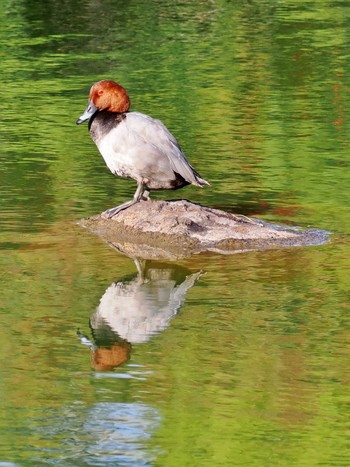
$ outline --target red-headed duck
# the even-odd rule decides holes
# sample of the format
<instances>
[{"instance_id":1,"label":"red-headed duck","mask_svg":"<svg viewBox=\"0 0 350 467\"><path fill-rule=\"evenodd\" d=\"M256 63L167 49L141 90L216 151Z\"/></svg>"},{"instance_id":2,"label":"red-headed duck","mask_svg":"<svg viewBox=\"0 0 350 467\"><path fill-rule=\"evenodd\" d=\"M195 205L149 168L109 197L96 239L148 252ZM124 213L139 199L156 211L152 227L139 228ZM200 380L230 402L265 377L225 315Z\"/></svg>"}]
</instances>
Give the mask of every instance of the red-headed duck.
<instances>
[{"instance_id":1,"label":"red-headed duck","mask_svg":"<svg viewBox=\"0 0 350 467\"><path fill-rule=\"evenodd\" d=\"M149 199L149 190L157 190L178 189L187 185L192 184L200 187L210 184L201 177L189 163L176 140L162 122L138 112L129 112L130 104L129 96L124 88L112 80L103 80L94 84L90 91L88 105L85 111L75 123L80 124L89 119L88 127L92 138L111 172L115 175L127 178L131 178L137 181L137 189L132 200L104 212L108 217L112 217L121 211L138 202L142 199Z\"/></svg>"}]
</instances>

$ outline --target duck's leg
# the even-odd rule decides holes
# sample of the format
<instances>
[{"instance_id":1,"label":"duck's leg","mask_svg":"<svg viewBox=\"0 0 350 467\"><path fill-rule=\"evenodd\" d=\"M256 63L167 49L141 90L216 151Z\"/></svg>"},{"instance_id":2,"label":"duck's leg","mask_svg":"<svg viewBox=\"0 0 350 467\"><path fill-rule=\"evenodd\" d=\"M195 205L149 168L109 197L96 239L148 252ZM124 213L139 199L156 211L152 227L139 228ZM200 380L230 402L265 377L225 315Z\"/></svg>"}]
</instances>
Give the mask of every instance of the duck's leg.
<instances>
[{"instance_id":1,"label":"duck's leg","mask_svg":"<svg viewBox=\"0 0 350 467\"><path fill-rule=\"evenodd\" d=\"M146 201L150 201L150 191L148 190L144 190L143 194L142 195L142 200Z\"/></svg>"},{"instance_id":2,"label":"duck's leg","mask_svg":"<svg viewBox=\"0 0 350 467\"><path fill-rule=\"evenodd\" d=\"M126 209L127 208L140 201L143 195L144 188L144 184L142 182L138 182L137 188L135 193L133 199L122 204L116 207L107 210L102 214L109 218L113 217L121 211Z\"/></svg>"}]
</instances>

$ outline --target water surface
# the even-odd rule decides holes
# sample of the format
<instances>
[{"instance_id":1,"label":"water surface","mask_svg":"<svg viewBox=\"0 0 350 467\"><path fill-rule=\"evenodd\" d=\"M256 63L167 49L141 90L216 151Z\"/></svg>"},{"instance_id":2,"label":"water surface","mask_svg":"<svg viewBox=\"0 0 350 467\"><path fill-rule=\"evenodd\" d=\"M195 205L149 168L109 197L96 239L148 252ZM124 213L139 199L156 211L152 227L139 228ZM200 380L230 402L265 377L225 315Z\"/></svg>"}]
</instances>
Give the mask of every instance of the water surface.
<instances>
[{"instance_id":1,"label":"water surface","mask_svg":"<svg viewBox=\"0 0 350 467\"><path fill-rule=\"evenodd\" d=\"M106 2L2 1L0 11L1 99L0 288L0 461L6 465L152 465L156 466L205 465L293 466L348 465L350 456L349 378L350 320L349 238L350 228L349 116L348 101L349 87L350 7L346 1L212 1L204 2L156 1ZM105 77L117 80L129 90L133 109L161 119L176 136L192 164L211 184L210 188L187 187L175 193L156 193L155 198L187 197L193 201L282 224L308 226L333 231L332 241L319 247L281 249L224 256L208 254L173 263L148 262L138 266L77 225L77 221L132 198L135 182L116 179L109 173L84 127L74 125L86 105L90 84Z\"/></svg>"}]
</instances>

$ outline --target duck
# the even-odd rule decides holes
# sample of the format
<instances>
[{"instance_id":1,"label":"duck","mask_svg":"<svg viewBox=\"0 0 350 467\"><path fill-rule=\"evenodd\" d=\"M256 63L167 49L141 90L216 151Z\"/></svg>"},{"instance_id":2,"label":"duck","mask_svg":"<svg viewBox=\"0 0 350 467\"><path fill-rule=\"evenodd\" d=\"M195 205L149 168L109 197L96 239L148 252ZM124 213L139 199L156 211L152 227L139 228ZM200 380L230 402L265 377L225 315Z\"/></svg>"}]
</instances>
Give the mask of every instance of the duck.
<instances>
[{"instance_id":1,"label":"duck","mask_svg":"<svg viewBox=\"0 0 350 467\"><path fill-rule=\"evenodd\" d=\"M103 213L107 218L111 218L126 209L142 200L150 200L150 190L176 190L188 185L202 187L209 184L189 163L176 139L161 121L136 111L130 111L130 99L124 87L112 80L107 79L94 83L90 90L88 104L83 114L77 119L76 123L80 124L88 120L88 128L92 138L110 171L116 176L136 180L137 188L132 200L107 210Z\"/></svg>"}]
</instances>

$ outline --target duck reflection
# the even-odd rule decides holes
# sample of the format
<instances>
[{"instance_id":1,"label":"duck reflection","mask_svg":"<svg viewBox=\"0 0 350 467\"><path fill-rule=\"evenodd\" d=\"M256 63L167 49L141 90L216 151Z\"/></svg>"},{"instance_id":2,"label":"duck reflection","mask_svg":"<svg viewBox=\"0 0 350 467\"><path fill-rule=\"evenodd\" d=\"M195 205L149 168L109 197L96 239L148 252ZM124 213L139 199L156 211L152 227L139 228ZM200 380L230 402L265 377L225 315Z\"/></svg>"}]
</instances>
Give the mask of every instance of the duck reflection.
<instances>
[{"instance_id":1,"label":"duck reflection","mask_svg":"<svg viewBox=\"0 0 350 467\"><path fill-rule=\"evenodd\" d=\"M162 331L168 326L170 321L178 312L185 299L187 292L195 283L202 273L191 273L188 269L175 265L163 264L149 261L142 265L139 261L135 261L137 273L124 277L110 285L102 296L100 303L90 320L90 325L92 336L92 341L79 333L82 342L90 347L91 351L92 364L96 370L110 370L129 360L131 344L147 342L151 337Z\"/></svg>"}]
</instances>

